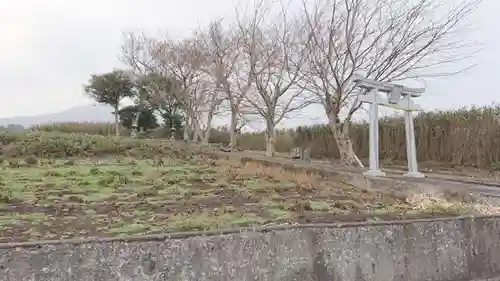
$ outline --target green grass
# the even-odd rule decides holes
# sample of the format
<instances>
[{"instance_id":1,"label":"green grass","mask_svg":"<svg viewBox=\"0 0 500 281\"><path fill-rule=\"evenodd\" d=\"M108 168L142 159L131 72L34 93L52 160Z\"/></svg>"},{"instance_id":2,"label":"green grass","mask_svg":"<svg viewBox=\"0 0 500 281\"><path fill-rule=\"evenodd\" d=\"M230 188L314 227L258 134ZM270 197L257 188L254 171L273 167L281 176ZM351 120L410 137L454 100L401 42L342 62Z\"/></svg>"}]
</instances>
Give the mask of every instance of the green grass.
<instances>
[{"instance_id":1,"label":"green grass","mask_svg":"<svg viewBox=\"0 0 500 281\"><path fill-rule=\"evenodd\" d=\"M186 160L170 159L161 167L156 167L154 161L146 160L127 162L122 159L109 158L99 162L83 160L73 161L69 165L67 160L42 162L37 166L28 166L19 161L21 167L13 166L6 161L0 168L0 226L6 240L15 234L21 239L37 239L45 236L51 238L64 238L85 235L114 235L148 233L167 231L195 230L242 226L263 222L267 219L256 214L245 213L239 208L237 213L231 213L230 205L217 210L218 201L217 190L231 184L235 190L240 188L245 189L246 182L227 182L220 178L220 171L205 165ZM266 184L259 179L250 179L247 186Z\"/></svg>"},{"instance_id":2,"label":"green grass","mask_svg":"<svg viewBox=\"0 0 500 281\"><path fill-rule=\"evenodd\" d=\"M109 236L195 230L208 230L265 224L275 222L326 222L342 220L389 219L419 216L435 216L440 213L451 215L461 213L474 213L473 209L464 205L435 204L425 209L417 209L403 199L389 193L372 192L348 184L341 178L323 178L285 171L279 168L266 168L253 163L244 166L225 160L187 159L164 158L164 166L157 166L154 160L132 160L120 157L95 160L84 159L66 160L37 160L36 164L28 165L23 161L4 161L0 168L0 241L19 241L94 236Z\"/></svg>"}]
</instances>

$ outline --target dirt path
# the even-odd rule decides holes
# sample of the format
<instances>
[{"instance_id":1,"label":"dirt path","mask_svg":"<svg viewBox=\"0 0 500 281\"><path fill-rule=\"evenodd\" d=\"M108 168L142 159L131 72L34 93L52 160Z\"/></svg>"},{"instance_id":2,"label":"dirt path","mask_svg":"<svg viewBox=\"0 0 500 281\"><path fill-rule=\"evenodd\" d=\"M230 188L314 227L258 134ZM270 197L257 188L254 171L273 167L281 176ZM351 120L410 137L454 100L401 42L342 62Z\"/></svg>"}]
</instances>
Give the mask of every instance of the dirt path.
<instances>
[{"instance_id":1,"label":"dirt path","mask_svg":"<svg viewBox=\"0 0 500 281\"><path fill-rule=\"evenodd\" d=\"M443 166L438 163L421 163L421 172L425 174L427 178L438 179L474 184L483 184L487 186L496 186L500 187L500 172L476 169L457 166L452 168ZM318 167L352 173L361 173L367 170L366 168L346 167L336 163L326 160L312 160L311 162L307 162L293 159L280 155L274 158L266 157L263 152L257 151L246 151L238 154L243 154L247 157L258 157L259 159L276 160L285 163L295 163L304 162L300 165L309 165L312 167ZM398 175L403 175L406 171L406 166L392 165L385 167L383 165L382 170L391 176Z\"/></svg>"},{"instance_id":2,"label":"dirt path","mask_svg":"<svg viewBox=\"0 0 500 281\"><path fill-rule=\"evenodd\" d=\"M402 175L406 171L395 169L384 169L387 175L384 179L401 181L416 184L432 185L438 188L448 188L465 189L469 192L489 197L500 198L500 182L485 178L477 178L473 176L469 177L435 173L425 173L426 179L419 179L407 178ZM333 173L360 174L367 169L351 167L343 167L338 165L326 163L323 161L312 161L310 162L283 157L282 156L274 157L268 157L262 154L251 152L235 152L231 153L219 152L215 152L217 155L234 158L248 158L261 161L299 168L309 169Z\"/></svg>"}]
</instances>

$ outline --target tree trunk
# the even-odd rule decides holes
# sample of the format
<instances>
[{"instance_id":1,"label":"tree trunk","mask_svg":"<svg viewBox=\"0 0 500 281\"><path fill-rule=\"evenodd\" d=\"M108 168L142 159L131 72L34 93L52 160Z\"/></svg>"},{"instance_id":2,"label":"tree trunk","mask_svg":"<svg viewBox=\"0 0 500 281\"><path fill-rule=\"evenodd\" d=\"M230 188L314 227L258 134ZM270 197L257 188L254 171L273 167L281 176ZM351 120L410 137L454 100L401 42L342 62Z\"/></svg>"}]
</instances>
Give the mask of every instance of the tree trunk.
<instances>
[{"instance_id":1,"label":"tree trunk","mask_svg":"<svg viewBox=\"0 0 500 281\"><path fill-rule=\"evenodd\" d=\"M198 129L197 136L196 138L198 139L195 141L199 142L203 141L204 137L203 131L204 133L204 131L200 129Z\"/></svg>"},{"instance_id":2,"label":"tree trunk","mask_svg":"<svg viewBox=\"0 0 500 281\"><path fill-rule=\"evenodd\" d=\"M208 115L207 121L207 125L203 133L202 143L205 145L208 145L209 143L210 136L211 130L211 126L213 118L213 114L210 112Z\"/></svg>"},{"instance_id":3,"label":"tree trunk","mask_svg":"<svg viewBox=\"0 0 500 281\"><path fill-rule=\"evenodd\" d=\"M363 167L361 162L355 153L353 148L352 141L351 141L347 130L345 131L340 128L340 124L337 123L337 116L329 115L329 126L332 131L336 143L339 150L340 158L340 164L348 166L354 166L359 165L357 166Z\"/></svg>"},{"instance_id":4,"label":"tree trunk","mask_svg":"<svg viewBox=\"0 0 500 281\"><path fill-rule=\"evenodd\" d=\"M184 128L183 136L183 140L187 142L189 139L189 132L190 124L190 120L189 115L186 119L186 122Z\"/></svg>"},{"instance_id":5,"label":"tree trunk","mask_svg":"<svg viewBox=\"0 0 500 281\"><path fill-rule=\"evenodd\" d=\"M354 166L359 163L357 163L357 157L354 152L352 144L352 142L347 134L343 132L337 131L334 135L335 140L338 148L339 149L340 159L340 163L347 166Z\"/></svg>"},{"instance_id":6,"label":"tree trunk","mask_svg":"<svg viewBox=\"0 0 500 281\"><path fill-rule=\"evenodd\" d=\"M232 109L231 114L230 135L230 143L231 151L235 151L237 144L237 111Z\"/></svg>"},{"instance_id":7,"label":"tree trunk","mask_svg":"<svg viewBox=\"0 0 500 281\"><path fill-rule=\"evenodd\" d=\"M201 129L197 120L198 119L193 119L192 130L191 128L192 136L191 135L193 142L197 142L196 143L203 139L202 133L203 133Z\"/></svg>"},{"instance_id":8,"label":"tree trunk","mask_svg":"<svg viewBox=\"0 0 500 281\"><path fill-rule=\"evenodd\" d=\"M114 116L115 118L115 132L116 136L120 137L120 118L118 110L118 108L115 108Z\"/></svg>"},{"instance_id":9,"label":"tree trunk","mask_svg":"<svg viewBox=\"0 0 500 281\"><path fill-rule=\"evenodd\" d=\"M146 98L147 93L146 92L144 89L140 89L138 98L139 98L136 115L132 122L131 138L132 137L133 138L137 137L137 136L139 125L140 116L144 108L144 102Z\"/></svg>"},{"instance_id":10,"label":"tree trunk","mask_svg":"<svg viewBox=\"0 0 500 281\"><path fill-rule=\"evenodd\" d=\"M210 129L208 129L210 128L206 129L203 135L202 143L203 145L207 145L209 144L210 136Z\"/></svg>"},{"instance_id":11,"label":"tree trunk","mask_svg":"<svg viewBox=\"0 0 500 281\"><path fill-rule=\"evenodd\" d=\"M140 108L136 114L135 118L133 119L131 133L131 137L133 138L137 137L137 135L139 124L139 120L141 112Z\"/></svg>"},{"instance_id":12,"label":"tree trunk","mask_svg":"<svg viewBox=\"0 0 500 281\"><path fill-rule=\"evenodd\" d=\"M192 119L192 129L193 133L192 137L192 141L196 143L199 139L199 130L200 130L198 125L198 121L196 119Z\"/></svg>"},{"instance_id":13,"label":"tree trunk","mask_svg":"<svg viewBox=\"0 0 500 281\"><path fill-rule=\"evenodd\" d=\"M270 157L274 157L275 155L275 149L276 137L275 124L274 124L271 122L267 122L266 135L266 156Z\"/></svg>"}]
</instances>

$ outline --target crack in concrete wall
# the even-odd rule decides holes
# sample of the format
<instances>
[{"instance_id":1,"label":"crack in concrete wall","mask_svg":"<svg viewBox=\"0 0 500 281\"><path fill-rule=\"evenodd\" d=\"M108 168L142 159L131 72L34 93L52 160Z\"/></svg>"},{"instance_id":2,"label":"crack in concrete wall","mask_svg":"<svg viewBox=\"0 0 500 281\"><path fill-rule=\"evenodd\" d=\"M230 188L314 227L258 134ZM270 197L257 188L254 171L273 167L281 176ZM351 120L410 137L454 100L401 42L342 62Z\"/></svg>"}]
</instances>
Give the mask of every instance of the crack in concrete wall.
<instances>
[{"instance_id":1,"label":"crack in concrete wall","mask_svg":"<svg viewBox=\"0 0 500 281\"><path fill-rule=\"evenodd\" d=\"M182 238L159 240L111 240L80 243L57 243L26 247L3 247L0 251L0 281L66 281L70 280L87 281L110 281L211 280L326 281L377 281L488 280L500 277L500 216L449 220L417 221L410 223L386 224L362 224L358 226L326 227L319 226L278 229L271 231L252 231L229 234L190 236Z\"/></svg>"}]
</instances>

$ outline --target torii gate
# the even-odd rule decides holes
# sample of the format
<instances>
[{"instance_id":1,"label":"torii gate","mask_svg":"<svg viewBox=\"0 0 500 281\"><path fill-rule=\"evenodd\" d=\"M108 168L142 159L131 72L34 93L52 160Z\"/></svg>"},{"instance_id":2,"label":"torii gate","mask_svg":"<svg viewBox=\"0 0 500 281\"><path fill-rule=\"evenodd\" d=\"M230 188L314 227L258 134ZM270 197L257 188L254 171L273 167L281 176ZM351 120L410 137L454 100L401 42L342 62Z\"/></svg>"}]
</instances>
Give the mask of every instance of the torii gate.
<instances>
[{"instance_id":1,"label":"torii gate","mask_svg":"<svg viewBox=\"0 0 500 281\"><path fill-rule=\"evenodd\" d=\"M426 176L418 171L414 125L412 111L418 111L422 108L413 102L410 98L420 97L426 90L421 88L408 88L401 85L389 83L384 83L365 78L359 75L355 75L353 81L357 87L364 89L358 96L358 101L370 104L369 129L369 145L370 157L369 170L363 174L374 177L381 176L385 176L385 173L380 170L379 163L379 139L378 116L378 105L399 109L404 111L405 128L408 168L408 172L404 176L422 178ZM379 91L387 94L387 98L378 95Z\"/></svg>"}]
</instances>

